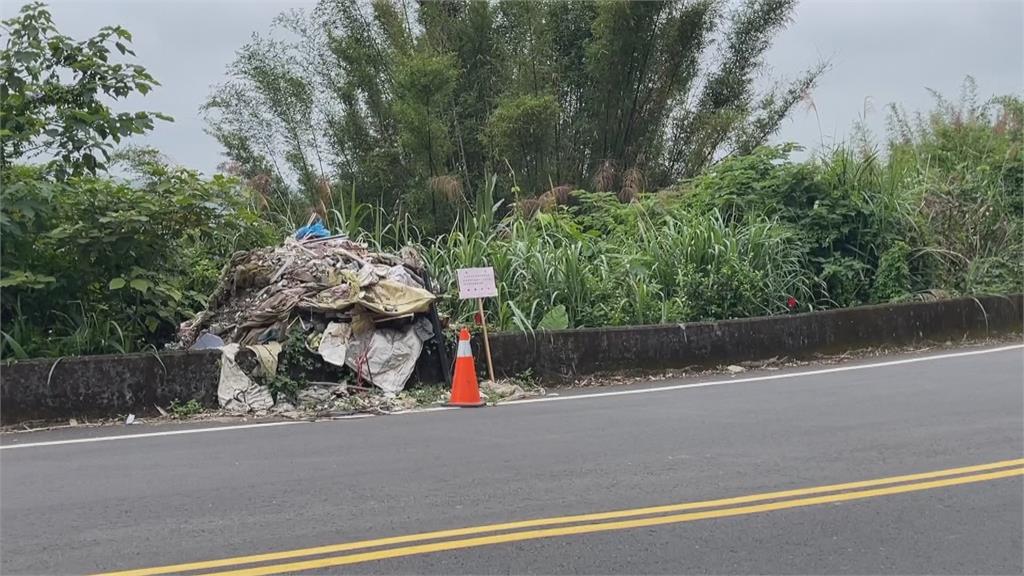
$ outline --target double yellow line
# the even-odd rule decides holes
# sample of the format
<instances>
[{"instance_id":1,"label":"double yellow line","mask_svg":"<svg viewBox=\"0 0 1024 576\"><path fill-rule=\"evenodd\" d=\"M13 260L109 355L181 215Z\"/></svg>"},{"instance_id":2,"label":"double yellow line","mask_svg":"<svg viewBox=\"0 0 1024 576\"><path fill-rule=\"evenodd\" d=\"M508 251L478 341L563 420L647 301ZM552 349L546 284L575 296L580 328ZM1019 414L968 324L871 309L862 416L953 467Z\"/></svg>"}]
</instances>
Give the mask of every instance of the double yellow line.
<instances>
[{"instance_id":1,"label":"double yellow line","mask_svg":"<svg viewBox=\"0 0 1024 576\"><path fill-rule=\"evenodd\" d=\"M999 479L1024 475L1024 458L907 475L713 500L568 516L544 518L390 537L301 549L108 573L102 576L146 576L230 568L230 570L203 574L258 576L297 572L421 554L537 539L612 531L750 514L830 503L849 501ZM357 551L361 552L338 555L334 553ZM300 559L304 560L279 563L272 562ZM254 563L262 565L243 568Z\"/></svg>"}]
</instances>

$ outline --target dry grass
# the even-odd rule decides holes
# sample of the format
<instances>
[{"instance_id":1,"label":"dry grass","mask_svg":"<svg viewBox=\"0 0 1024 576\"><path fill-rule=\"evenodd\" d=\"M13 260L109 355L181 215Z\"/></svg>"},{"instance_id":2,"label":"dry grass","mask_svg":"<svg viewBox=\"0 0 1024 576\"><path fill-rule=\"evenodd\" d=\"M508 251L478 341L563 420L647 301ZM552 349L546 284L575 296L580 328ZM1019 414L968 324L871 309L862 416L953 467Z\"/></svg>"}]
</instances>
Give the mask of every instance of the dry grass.
<instances>
[{"instance_id":1,"label":"dry grass","mask_svg":"<svg viewBox=\"0 0 1024 576\"><path fill-rule=\"evenodd\" d=\"M427 183L432 191L439 194L449 202L453 203L465 199L461 180L456 177L449 175L432 176Z\"/></svg>"},{"instance_id":2,"label":"dry grass","mask_svg":"<svg viewBox=\"0 0 1024 576\"><path fill-rule=\"evenodd\" d=\"M555 199L556 203L564 206L574 204L575 199L572 193L575 187L564 183L563 185L557 186L548 191L547 193L552 195Z\"/></svg>"},{"instance_id":3,"label":"dry grass","mask_svg":"<svg viewBox=\"0 0 1024 576\"><path fill-rule=\"evenodd\" d=\"M328 206L333 206L332 189L330 180L323 175L316 180L316 204L314 207L315 211L322 221L327 222Z\"/></svg>"},{"instance_id":4,"label":"dry grass","mask_svg":"<svg viewBox=\"0 0 1024 576\"><path fill-rule=\"evenodd\" d=\"M543 193L536 199L539 205L541 211L549 212L560 206L568 206L575 203L575 198L572 193L574 189L573 186L565 184L555 187Z\"/></svg>"},{"instance_id":5,"label":"dry grass","mask_svg":"<svg viewBox=\"0 0 1024 576\"><path fill-rule=\"evenodd\" d=\"M629 203L635 201L640 194L645 191L645 178L643 172L639 169L634 167L625 171L623 175L623 185L616 197L623 203Z\"/></svg>"},{"instance_id":6,"label":"dry grass","mask_svg":"<svg viewBox=\"0 0 1024 576\"><path fill-rule=\"evenodd\" d=\"M612 191L614 189L618 174L618 170L615 162L611 160L605 160L594 175L592 182L595 191L602 192Z\"/></svg>"},{"instance_id":7,"label":"dry grass","mask_svg":"<svg viewBox=\"0 0 1024 576\"><path fill-rule=\"evenodd\" d=\"M540 199L536 198L525 198L516 203L515 207L520 216L524 219L528 219L532 217L541 210L542 206Z\"/></svg>"}]
</instances>

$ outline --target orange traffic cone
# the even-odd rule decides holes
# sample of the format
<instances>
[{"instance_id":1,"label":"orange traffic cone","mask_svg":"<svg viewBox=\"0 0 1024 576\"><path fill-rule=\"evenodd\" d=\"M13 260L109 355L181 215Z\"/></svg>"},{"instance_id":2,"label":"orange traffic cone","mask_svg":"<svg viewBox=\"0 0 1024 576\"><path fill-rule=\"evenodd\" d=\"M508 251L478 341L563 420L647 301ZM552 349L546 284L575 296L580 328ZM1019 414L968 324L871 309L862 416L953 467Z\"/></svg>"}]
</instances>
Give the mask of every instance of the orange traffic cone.
<instances>
[{"instance_id":1,"label":"orange traffic cone","mask_svg":"<svg viewBox=\"0 0 1024 576\"><path fill-rule=\"evenodd\" d=\"M485 404L481 398L470 343L470 334L466 328L462 328L459 338L450 400L447 405L451 406L472 407L479 407Z\"/></svg>"}]
</instances>

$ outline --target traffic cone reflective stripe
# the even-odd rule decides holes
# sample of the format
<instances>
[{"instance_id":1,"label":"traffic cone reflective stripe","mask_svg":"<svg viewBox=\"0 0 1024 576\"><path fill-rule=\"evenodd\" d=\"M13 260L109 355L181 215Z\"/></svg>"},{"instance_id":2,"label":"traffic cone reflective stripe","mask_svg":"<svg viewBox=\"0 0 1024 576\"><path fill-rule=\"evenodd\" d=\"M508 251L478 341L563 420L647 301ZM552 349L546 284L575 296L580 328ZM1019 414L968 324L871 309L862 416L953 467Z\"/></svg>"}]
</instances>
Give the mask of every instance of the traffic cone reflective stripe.
<instances>
[{"instance_id":1,"label":"traffic cone reflective stripe","mask_svg":"<svg viewBox=\"0 0 1024 576\"><path fill-rule=\"evenodd\" d=\"M473 407L485 405L480 396L474 361L470 345L470 335L467 329L463 328L460 334L455 365L455 371L452 382L451 396L448 405L453 406Z\"/></svg>"},{"instance_id":2,"label":"traffic cone reflective stripe","mask_svg":"<svg viewBox=\"0 0 1024 576\"><path fill-rule=\"evenodd\" d=\"M457 349L457 358L468 358L472 359L472 354L471 349L470 342L468 338L464 340L460 337Z\"/></svg>"}]
</instances>

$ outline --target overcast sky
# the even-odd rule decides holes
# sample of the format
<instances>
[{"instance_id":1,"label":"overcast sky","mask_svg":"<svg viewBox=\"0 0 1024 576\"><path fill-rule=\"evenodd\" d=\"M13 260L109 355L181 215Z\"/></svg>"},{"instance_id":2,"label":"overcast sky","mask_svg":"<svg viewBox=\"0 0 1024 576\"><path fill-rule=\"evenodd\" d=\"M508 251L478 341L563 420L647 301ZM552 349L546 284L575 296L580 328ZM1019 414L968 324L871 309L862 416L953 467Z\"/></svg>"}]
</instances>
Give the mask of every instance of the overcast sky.
<instances>
[{"instance_id":1,"label":"overcast sky","mask_svg":"<svg viewBox=\"0 0 1024 576\"><path fill-rule=\"evenodd\" d=\"M796 141L812 149L845 138L853 122L866 112L869 126L884 133L885 105L894 101L910 109L926 109L932 104L926 86L956 97L965 75L975 76L982 96L1024 92L1024 0L804 0L797 10L792 24L778 39L766 58L774 74L792 78L819 59L830 59L832 67L813 94L814 111L802 106L783 126L777 141ZM177 0L53 0L49 2L59 30L79 40L107 24L120 24L132 32L139 61L163 84L146 97L132 99L124 109L144 108L173 115L175 123L160 123L150 135L135 140L158 148L175 162L210 173L223 160L218 142L206 134L198 110L213 86L223 80L225 67L254 31L265 32L276 14L289 8L314 6L315 2L292 0ZM0 13L5 18L12 16L24 2L0 0Z\"/></svg>"}]
</instances>

